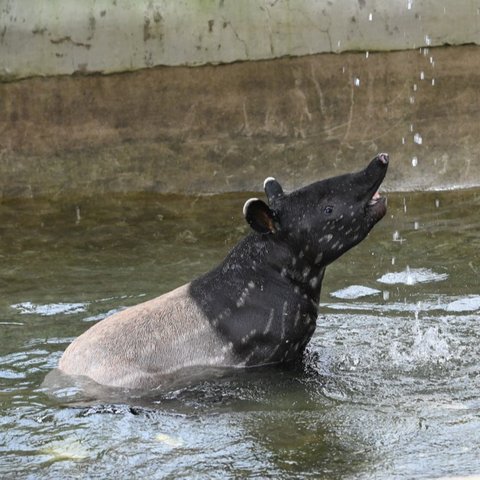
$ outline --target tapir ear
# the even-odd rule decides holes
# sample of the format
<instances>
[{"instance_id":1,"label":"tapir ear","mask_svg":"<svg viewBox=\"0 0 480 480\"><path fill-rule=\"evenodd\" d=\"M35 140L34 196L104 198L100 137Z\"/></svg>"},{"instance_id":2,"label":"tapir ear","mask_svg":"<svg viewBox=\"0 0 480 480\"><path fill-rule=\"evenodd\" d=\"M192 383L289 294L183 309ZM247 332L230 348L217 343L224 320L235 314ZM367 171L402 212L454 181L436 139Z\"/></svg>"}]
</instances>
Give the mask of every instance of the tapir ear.
<instances>
[{"instance_id":1,"label":"tapir ear","mask_svg":"<svg viewBox=\"0 0 480 480\"><path fill-rule=\"evenodd\" d=\"M278 200L284 196L283 190L280 184L276 179L272 177L267 177L264 182L264 189L268 199L269 205L274 205Z\"/></svg>"},{"instance_id":2,"label":"tapir ear","mask_svg":"<svg viewBox=\"0 0 480 480\"><path fill-rule=\"evenodd\" d=\"M245 204L243 208L243 213L247 221L253 230L263 234L270 233L275 233L277 229L276 213L264 202L256 198L250 198Z\"/></svg>"}]
</instances>

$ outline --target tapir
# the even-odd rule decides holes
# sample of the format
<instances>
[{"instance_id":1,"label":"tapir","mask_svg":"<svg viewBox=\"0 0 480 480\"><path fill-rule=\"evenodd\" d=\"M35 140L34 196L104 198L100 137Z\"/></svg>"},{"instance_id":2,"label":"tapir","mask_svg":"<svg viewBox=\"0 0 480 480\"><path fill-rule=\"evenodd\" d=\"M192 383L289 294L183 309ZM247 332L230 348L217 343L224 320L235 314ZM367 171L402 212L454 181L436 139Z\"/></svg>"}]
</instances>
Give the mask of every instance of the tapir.
<instances>
[{"instance_id":1,"label":"tapir","mask_svg":"<svg viewBox=\"0 0 480 480\"><path fill-rule=\"evenodd\" d=\"M229 367L242 368L263 366L293 362L301 357L316 327L321 287L326 267L365 238L373 227L386 214L386 199L377 192L387 172L389 157L384 153L377 155L363 170L318 181L288 194L284 192L279 182L270 176L264 181L267 203L257 198L248 199L243 210L244 216L253 231L240 241L217 267L187 284L153 299L118 312L98 322L70 344L60 359L59 369L67 375L85 376L101 385L131 389L154 389L160 385L163 377L187 368Z\"/></svg>"}]
</instances>

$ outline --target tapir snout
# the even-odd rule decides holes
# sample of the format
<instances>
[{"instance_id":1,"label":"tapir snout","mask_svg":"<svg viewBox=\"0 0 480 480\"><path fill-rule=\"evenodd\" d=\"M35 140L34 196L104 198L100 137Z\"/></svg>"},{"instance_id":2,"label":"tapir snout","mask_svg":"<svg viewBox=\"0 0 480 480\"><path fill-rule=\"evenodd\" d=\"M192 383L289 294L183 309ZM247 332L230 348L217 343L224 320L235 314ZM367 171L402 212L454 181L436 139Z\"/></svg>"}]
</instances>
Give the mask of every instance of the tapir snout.
<instances>
[{"instance_id":1,"label":"tapir snout","mask_svg":"<svg viewBox=\"0 0 480 480\"><path fill-rule=\"evenodd\" d=\"M69 375L85 376L103 385L136 389L150 389L160 386L163 376L188 367L242 367L259 366L289 362L301 356L315 329L321 286L326 266L366 237L375 224L386 214L386 200L377 193L387 171L389 157L383 153L376 156L364 170L319 181L287 194L272 176L263 183L268 203L256 198L247 200L243 214L254 231L236 245L219 266L189 283L159 297L117 313L99 322L79 337L67 348L59 362L59 369Z\"/></svg>"}]
</instances>

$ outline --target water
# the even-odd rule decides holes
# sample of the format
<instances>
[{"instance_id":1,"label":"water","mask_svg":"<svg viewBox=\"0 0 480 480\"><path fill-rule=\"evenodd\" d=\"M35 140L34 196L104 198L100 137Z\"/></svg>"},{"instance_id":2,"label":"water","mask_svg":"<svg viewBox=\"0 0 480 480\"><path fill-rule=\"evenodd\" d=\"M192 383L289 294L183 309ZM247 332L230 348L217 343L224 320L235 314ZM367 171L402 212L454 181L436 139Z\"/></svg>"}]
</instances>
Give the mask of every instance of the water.
<instances>
[{"instance_id":1,"label":"water","mask_svg":"<svg viewBox=\"0 0 480 480\"><path fill-rule=\"evenodd\" d=\"M113 403L79 400L78 392L67 386L53 398L40 387L45 376L56 365L61 354L71 340L109 312L145 300L179 285L213 266L248 229L240 215L246 193L198 198L150 195L73 200L4 202L0 205L1 302L0 307L0 478L277 478L408 479L480 474L480 294L478 286L480 239L479 223L480 189L460 192L404 194L389 194L389 213L364 242L327 269L322 297L323 307L304 365L285 370L273 369L216 375L176 386L146 398L117 397Z\"/></svg>"}]
</instances>

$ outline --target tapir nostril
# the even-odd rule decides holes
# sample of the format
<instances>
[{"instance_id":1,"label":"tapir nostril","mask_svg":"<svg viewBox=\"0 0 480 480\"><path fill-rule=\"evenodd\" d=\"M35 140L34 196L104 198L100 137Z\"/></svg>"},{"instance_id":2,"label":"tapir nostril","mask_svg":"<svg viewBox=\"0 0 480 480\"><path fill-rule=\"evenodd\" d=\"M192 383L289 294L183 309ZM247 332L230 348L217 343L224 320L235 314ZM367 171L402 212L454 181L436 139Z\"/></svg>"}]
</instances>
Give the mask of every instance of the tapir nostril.
<instances>
[{"instance_id":1,"label":"tapir nostril","mask_svg":"<svg viewBox=\"0 0 480 480\"><path fill-rule=\"evenodd\" d=\"M389 162L389 155L386 153L380 153L377 158L385 165L387 165Z\"/></svg>"}]
</instances>

